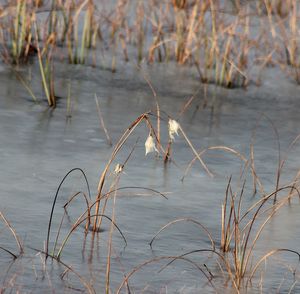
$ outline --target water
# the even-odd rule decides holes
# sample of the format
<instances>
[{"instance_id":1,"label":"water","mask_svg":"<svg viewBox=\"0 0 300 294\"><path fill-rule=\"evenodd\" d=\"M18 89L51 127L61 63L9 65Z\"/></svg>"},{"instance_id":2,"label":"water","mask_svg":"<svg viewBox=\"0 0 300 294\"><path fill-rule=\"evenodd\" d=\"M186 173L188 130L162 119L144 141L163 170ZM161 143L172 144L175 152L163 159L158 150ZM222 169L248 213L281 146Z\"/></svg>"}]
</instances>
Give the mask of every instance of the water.
<instances>
[{"instance_id":1,"label":"water","mask_svg":"<svg viewBox=\"0 0 300 294\"><path fill-rule=\"evenodd\" d=\"M11 71L3 66L0 73L0 135L1 167L0 171L1 211L11 223L24 244L25 253L14 262L3 250L0 255L1 273L1 287L34 293L54 293L83 291L84 285L70 271L60 278L66 267L48 259L45 266L43 256L32 248L43 250L46 238L50 212L56 189L64 175L72 168L79 167L86 172L94 200L100 175L112 151L101 128L93 94L98 95L104 120L113 142L117 141L127 127L142 113L151 109L155 110L155 101L150 90L141 73L131 64L120 65L116 74L101 68L61 65L56 67L56 91L58 96L66 97L68 85L71 84L71 118L67 118L66 99L60 99L55 110L48 109L45 101L35 104ZM205 232L196 223L184 222L174 224L160 234L154 242L152 250L149 246L150 240L161 227L171 221L180 218L191 218L207 227L218 247L220 243L220 231L221 207L229 177L233 175L233 189L238 190L240 172L244 165L236 156L222 151L209 151L202 157L214 176L210 179L197 160L181 183L185 169L194 155L182 136L177 137L172 148L172 155L176 164L165 164L152 153L145 158L144 143L149 133L143 123L128 140L116 160L115 164L124 162L138 138L138 142L121 178L120 187L136 186L154 189L164 193L168 199L141 189L126 189L119 192L116 204L116 222L126 237L128 244L124 249L124 241L115 230L113 241L111 272L111 292L115 293L125 274L141 263L160 256L177 256L196 249L212 248ZM240 152L248 158L253 131L256 127L254 146L256 170L264 185L266 193L274 191L278 157L277 142L270 121L275 125L280 138L282 159L290 143L300 132L298 88L278 72L266 73L274 80L267 79L262 87L250 86L247 91L237 89L230 91L209 86L207 94L208 103L205 108L204 88L198 83L191 69L159 64L144 68L157 92L161 110L178 119L183 129L197 150L213 146L227 146ZM225 283L214 257L209 254L196 253L188 257L203 268L204 262L216 277L212 281L216 288L211 286L201 271L188 261L176 261L159 273L166 260L149 264L133 275L128 284L132 292L159 293L197 293L232 292L233 288ZM91 233L85 237L83 226L75 231L62 253L62 260L83 277L100 293L104 292L109 222L103 221L104 232L93 237ZM254 254L256 260L273 248L287 248L299 251L299 201L294 199L291 206L283 207L265 228ZM294 277L291 269L297 268L297 257L287 253L278 255L261 267L267 269L262 278L261 288L266 292L288 291L299 277L297 270ZM75 172L63 185L55 211L51 237L52 245L63 213L62 205L77 191L88 192L83 177ZM297 144L290 150L280 185L291 182L299 169L299 147ZM70 205L69 216L62 228L62 235L66 234L85 207L84 198L79 198ZM12 235L5 226L1 223L1 246L17 254L18 250ZM247 180L242 211L246 210L259 196L252 197L251 177L247 175ZM36 64L32 64L31 73L34 78L32 86L35 93L41 93L41 87L36 76L38 69ZM185 102L197 91L196 98L182 116L177 116ZM163 144L167 142L167 129L165 120L162 126ZM260 291L256 282L251 291ZM299 286L297 282L292 290L296 293ZM27 76L27 69L23 69L23 75ZM106 213L111 214L111 204ZM127 293L125 286L121 293Z\"/></svg>"}]
</instances>

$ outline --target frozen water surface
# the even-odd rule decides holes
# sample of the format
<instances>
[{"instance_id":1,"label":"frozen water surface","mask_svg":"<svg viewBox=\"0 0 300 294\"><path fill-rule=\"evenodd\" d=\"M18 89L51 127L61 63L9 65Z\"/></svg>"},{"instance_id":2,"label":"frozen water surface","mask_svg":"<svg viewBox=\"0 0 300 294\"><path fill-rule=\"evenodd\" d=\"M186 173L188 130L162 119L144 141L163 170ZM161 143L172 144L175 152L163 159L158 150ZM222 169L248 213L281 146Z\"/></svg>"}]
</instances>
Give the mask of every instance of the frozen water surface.
<instances>
[{"instance_id":1,"label":"frozen water surface","mask_svg":"<svg viewBox=\"0 0 300 294\"><path fill-rule=\"evenodd\" d=\"M101 128L94 97L98 95L103 119L114 144L129 125L143 112L155 109L155 102L150 89L140 73L134 66L120 64L116 73L99 68L69 66L61 64L56 70L56 93L63 98L59 100L56 109L48 109L44 100L35 104L11 71L3 66L0 70L0 139L1 167L0 171L1 211L11 223L25 244L25 254L13 262L8 254L1 250L1 286L9 288L11 282L15 288L28 293L72 292L84 288L77 278L69 272L61 279L64 267L48 259L45 269L41 256L31 248L43 250L46 238L51 207L57 187L65 174L71 169L77 167L85 171L89 181L93 199L95 198L99 177L112 151ZM184 222L175 224L159 235L153 244L153 251L149 246L149 241L163 225L178 218L192 218L202 224L210 231L218 247L220 243L221 221L221 209L228 180L232 174L232 190L238 191L243 182L238 180L244 164L236 156L219 150L209 151L202 158L215 176L209 177L197 160L188 173L182 183L181 179L193 154L182 135L176 138L172 148L172 155L175 163L164 165L161 157L150 154L145 157L144 143L148 135L147 129L143 123L128 140L116 160L115 164L124 162L138 138L138 143L121 177L120 187L139 186L154 189L166 194L169 200L142 190L131 189L119 191L116 204L116 222L126 237L128 244L124 249L124 243L118 232L114 232L111 271L111 292L115 292L126 274L139 264L154 257L183 254L192 250L212 248L207 235L196 224ZM159 64L144 68L157 92L161 110L179 121L182 128L197 150L215 146L226 146L234 149L249 158L251 141L254 143L255 167L267 194L275 190L278 161L278 144L274 129L278 132L282 159L286 154L288 146L300 132L299 101L299 88L278 71L266 71L266 78L260 88L250 84L247 90L238 89L232 90L208 86L206 97L204 89L190 69ZM215 276L213 289L203 274L190 263L178 260L159 273L166 260L150 264L139 271L129 280L129 287L135 293L195 293L231 292L233 288L225 283L214 256L198 253L188 257L202 267L204 262ZM94 236L90 233L85 237L83 227L75 231L62 253L62 261L71 266L95 288L97 293L104 293L105 281L107 240L109 236L109 222L103 221L104 232ZM258 259L273 248L287 248L300 251L300 224L298 200L294 200L290 206L283 207L267 225L254 251L254 259ZM268 292L287 291L294 285L293 291L297 292L298 271L292 272L297 265L297 257L282 253L261 266L267 270L261 274L259 286ZM54 215L51 239L52 246L63 212L62 205L77 191L87 191L83 177L76 172L67 179L61 191ZM282 186L291 182L299 169L299 144L295 145L288 153L280 184ZM83 199L78 198L70 207L69 216L62 227L62 235L66 234L85 207ZM262 196L253 194L251 178L248 174L242 206L243 212ZM0 245L16 253L17 247L9 231L2 224ZM196 96L182 116L178 115L184 104L196 92ZM69 83L71 87L71 112L68 114L66 98ZM167 121L162 121L162 142L167 143ZM40 84L36 81L32 85L34 91L40 93ZM33 64L31 74L35 75L38 70L37 65ZM249 292L260 291L257 284ZM106 213L111 214L111 204ZM156 117L151 117L154 125ZM23 74L28 75L25 68ZM127 291L125 286L122 293Z\"/></svg>"}]
</instances>

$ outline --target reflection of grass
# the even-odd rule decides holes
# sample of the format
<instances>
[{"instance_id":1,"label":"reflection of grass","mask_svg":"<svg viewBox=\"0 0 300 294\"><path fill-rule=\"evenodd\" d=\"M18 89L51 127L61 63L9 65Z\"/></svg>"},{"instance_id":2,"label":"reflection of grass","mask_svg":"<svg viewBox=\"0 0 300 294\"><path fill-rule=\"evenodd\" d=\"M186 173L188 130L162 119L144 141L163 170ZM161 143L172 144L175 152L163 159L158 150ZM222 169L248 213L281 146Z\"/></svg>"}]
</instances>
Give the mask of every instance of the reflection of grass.
<instances>
[{"instance_id":1,"label":"reflection of grass","mask_svg":"<svg viewBox=\"0 0 300 294\"><path fill-rule=\"evenodd\" d=\"M255 3L243 4L239 1L233 1L231 6L220 0L215 1L207 0L201 1L171 0L167 2L153 1L140 2L133 12L130 1L119 0L108 10L103 10L104 4L92 0L72 1L52 0L48 17L39 17L39 11L44 3L34 1L16 0L10 2L9 6L3 7L0 20L1 34L1 41L4 49L3 54L8 55L13 63L19 63L28 59L28 56L37 51L34 38L40 40L39 48L43 53L49 39L53 40L52 45L64 47L70 63L85 63L92 59L88 56L92 54L93 66L97 60L97 55L108 49L111 53L111 69L115 72L118 54L123 54L125 61L135 57L139 63L146 55L149 62L174 60L179 64L193 65L198 71L200 80L204 83L212 83L229 88L246 86L251 78L249 74L254 55L262 68L275 61L299 83L299 28L297 16L300 8L296 0L282 1L259 0ZM34 37L34 19L37 23L39 34L38 39ZM137 55L134 50L128 50L129 47L137 47Z\"/></svg>"}]
</instances>

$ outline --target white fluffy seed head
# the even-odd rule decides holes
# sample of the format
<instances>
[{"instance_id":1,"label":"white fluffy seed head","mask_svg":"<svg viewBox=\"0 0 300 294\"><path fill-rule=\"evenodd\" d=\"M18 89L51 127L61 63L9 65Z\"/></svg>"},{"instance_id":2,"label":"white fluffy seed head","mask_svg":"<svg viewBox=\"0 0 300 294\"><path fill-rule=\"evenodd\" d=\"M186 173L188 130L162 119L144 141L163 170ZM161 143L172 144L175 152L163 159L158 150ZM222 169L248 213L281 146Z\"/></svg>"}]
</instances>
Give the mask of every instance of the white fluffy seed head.
<instances>
[{"instance_id":1,"label":"white fluffy seed head","mask_svg":"<svg viewBox=\"0 0 300 294\"><path fill-rule=\"evenodd\" d=\"M178 131L180 127L179 123L175 120L171 119L170 118L168 122L169 136L172 141L176 140L175 139L175 133L178 137Z\"/></svg>"},{"instance_id":2,"label":"white fluffy seed head","mask_svg":"<svg viewBox=\"0 0 300 294\"><path fill-rule=\"evenodd\" d=\"M155 142L151 134L150 133L146 141L145 142L145 155L149 154L147 153L157 152L158 152L158 151L155 145Z\"/></svg>"},{"instance_id":3,"label":"white fluffy seed head","mask_svg":"<svg viewBox=\"0 0 300 294\"><path fill-rule=\"evenodd\" d=\"M115 173L116 175L122 172L123 170L123 166L122 165L118 163L115 167L114 171L114 175Z\"/></svg>"}]
</instances>

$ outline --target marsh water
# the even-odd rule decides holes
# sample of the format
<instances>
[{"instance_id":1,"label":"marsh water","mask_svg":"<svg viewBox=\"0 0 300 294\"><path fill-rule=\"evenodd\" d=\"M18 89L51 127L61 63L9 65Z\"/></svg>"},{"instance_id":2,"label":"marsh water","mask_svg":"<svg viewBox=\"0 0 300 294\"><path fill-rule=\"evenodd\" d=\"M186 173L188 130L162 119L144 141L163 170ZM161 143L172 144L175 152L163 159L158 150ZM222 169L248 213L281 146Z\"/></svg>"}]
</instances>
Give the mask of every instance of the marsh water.
<instances>
[{"instance_id":1,"label":"marsh water","mask_svg":"<svg viewBox=\"0 0 300 294\"><path fill-rule=\"evenodd\" d=\"M15 261L3 251L0 256L1 272L0 277L3 288L18 290L25 293L74 293L85 290L76 276L69 272L62 277L65 267L48 259L45 266L43 255L33 249L44 250L51 208L57 187L66 173L76 167L84 170L88 178L93 199L95 199L99 178L112 152L100 123L94 96L97 94L106 128L114 144L132 122L142 113L149 110L155 111L155 101L152 93L140 70L130 64L120 64L116 73L105 69L57 64L55 68L56 76L56 94L61 97L55 109L49 109L42 97L35 103L11 70L2 65L0 75L0 137L1 167L0 172L1 210L14 228L24 244L24 254ZM172 147L173 162L164 165L162 158L153 153L145 156L144 143L148 135L146 125L141 125L131 136L115 160L115 164L124 162L137 141L134 151L126 165L120 181L119 187L144 187L154 189L166 195L168 199L144 189L129 188L118 192L116 203L116 223L127 239L127 247L116 229L114 233L110 278L112 294L116 291L126 274L136 266L150 259L162 256L177 256L193 250L211 248L210 242L205 232L192 222L180 222L169 227L158 236L151 249L148 243L162 226L175 219L188 218L196 220L207 228L219 247L221 232L221 209L228 181L232 175L232 189L238 192L244 181L239 179L245 163L234 155L220 150L208 151L203 155L203 159L215 177L208 176L197 160L181 182L187 166L194 156L191 149L182 135L177 136ZM278 161L278 142L274 128L278 131L282 159L289 145L300 132L299 101L299 88L278 72L266 72L268 76L261 87L250 85L247 90L238 89L228 90L213 86L203 87L189 68L179 68L172 64L159 64L143 68L157 92L160 109L177 120L195 148L199 150L212 146L227 146L249 157L251 141L254 145L255 169L263 184L266 194L275 190ZM202 267L206 264L215 277L213 288L203 274L192 264L179 259L161 271L167 260L152 262L134 274L129 281L129 288L135 293L197 293L232 292L233 288L226 282L214 256L197 253L188 257ZM89 282L98 293L104 293L107 247L110 224L104 221L102 233L85 235L83 226L75 231L63 251L61 260L70 266ZM285 248L300 251L300 233L299 202L296 198L291 204L284 207L273 217L265 228L255 248L253 262L272 249ZM297 257L291 254L279 254L264 263L258 277L259 282L249 289L250 293L300 291ZM52 226L51 243L53 245L63 211L62 205L77 191L88 192L82 174L74 172L65 182L60 192ZM291 182L299 169L299 145L295 145L289 152L282 174L280 186ZM70 207L67 218L63 225L61 234L65 235L85 208L84 200L79 198ZM259 193L253 195L251 176L248 174L242 205L244 211L261 197ZM2 224L0 245L14 252L18 252L14 239L6 227ZM41 94L40 83L34 79L38 69L36 64L32 64L29 73L28 68L19 70L26 79L32 79L32 90ZM167 120L162 122L162 142L167 143ZM184 105L194 93L195 98L183 114L178 116ZM71 87L69 105L66 98ZM106 214L112 213L109 205ZM121 293L128 292L125 286Z\"/></svg>"}]
</instances>

